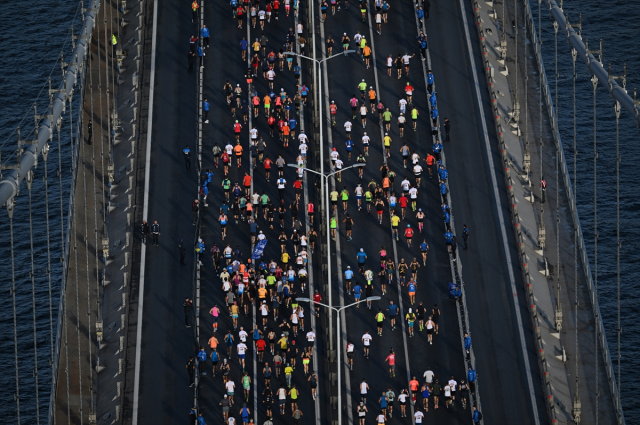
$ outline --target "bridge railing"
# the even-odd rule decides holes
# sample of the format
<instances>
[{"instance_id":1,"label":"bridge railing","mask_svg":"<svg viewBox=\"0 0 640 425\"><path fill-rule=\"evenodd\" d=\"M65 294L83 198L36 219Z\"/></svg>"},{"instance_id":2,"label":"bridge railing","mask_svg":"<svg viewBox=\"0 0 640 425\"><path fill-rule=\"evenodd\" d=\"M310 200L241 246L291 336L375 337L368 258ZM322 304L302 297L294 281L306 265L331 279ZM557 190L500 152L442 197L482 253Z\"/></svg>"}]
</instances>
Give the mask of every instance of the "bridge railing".
<instances>
[{"instance_id":1,"label":"bridge railing","mask_svg":"<svg viewBox=\"0 0 640 425\"><path fill-rule=\"evenodd\" d=\"M575 231L578 233L578 245L584 274L586 278L595 317L596 325L599 329L598 336L603 356L610 389L613 396L619 425L625 423L611 358L610 352L594 287L593 279L589 260L584 242L583 233L579 218L571 180L558 127L554 108L535 26L530 8L529 1L525 1L525 13L526 23L529 29L534 47L533 51L542 81L541 92L547 107L547 114L552 123L552 132L560 158L560 163L566 194L568 198ZM607 72L591 53L586 54L586 49L581 39L570 26L561 8L552 0L547 0L551 17L557 23L560 30L564 31L571 46L577 50L578 57L582 57L590 70L608 90L611 95L633 116L637 123L640 122L640 118L634 104L634 100L613 80L609 76Z\"/></svg>"}]
</instances>

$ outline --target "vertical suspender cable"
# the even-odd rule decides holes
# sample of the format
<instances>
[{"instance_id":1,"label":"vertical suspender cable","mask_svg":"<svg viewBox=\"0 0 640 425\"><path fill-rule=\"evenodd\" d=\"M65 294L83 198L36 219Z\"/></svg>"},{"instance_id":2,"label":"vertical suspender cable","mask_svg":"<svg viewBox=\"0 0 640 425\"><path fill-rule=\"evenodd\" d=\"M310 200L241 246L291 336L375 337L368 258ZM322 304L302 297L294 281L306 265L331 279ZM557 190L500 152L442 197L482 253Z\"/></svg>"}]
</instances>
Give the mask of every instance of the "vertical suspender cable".
<instances>
[{"instance_id":1,"label":"vertical suspender cable","mask_svg":"<svg viewBox=\"0 0 640 425\"><path fill-rule=\"evenodd\" d=\"M557 134L559 135L558 118L558 57L558 25L555 20L553 23L554 28L555 44L555 102L554 115L552 118L553 122L553 126Z\"/></svg>"},{"instance_id":2,"label":"vertical suspender cable","mask_svg":"<svg viewBox=\"0 0 640 425\"><path fill-rule=\"evenodd\" d=\"M61 126L62 117L60 119L56 124L56 128L58 136L58 166L59 188L60 212L61 248L62 256L61 254L62 270L62 275L61 290L63 291L66 286L67 266L67 259L65 255L66 249L65 251L64 220L63 195L63 187L62 176L63 172L62 163ZM63 296L63 292L61 292L61 296Z\"/></svg>"},{"instance_id":3,"label":"vertical suspender cable","mask_svg":"<svg viewBox=\"0 0 640 425\"><path fill-rule=\"evenodd\" d=\"M93 414L93 387L92 348L91 304L90 286L89 255L89 232L87 214L87 196L86 173L86 163L85 148L86 144L84 138L84 103L85 93L84 88L85 80L81 72L81 79L80 81L81 87L80 91L81 95L81 100L79 105L78 132L77 138L82 147L82 166L83 184L84 230L84 240L85 250L86 272L87 298L87 320L89 357L90 361L88 373L89 379L89 390L90 394L89 413ZM86 67L82 68L86 71Z\"/></svg>"},{"instance_id":4,"label":"vertical suspender cable","mask_svg":"<svg viewBox=\"0 0 640 425\"><path fill-rule=\"evenodd\" d=\"M98 61L97 68L98 74L98 97L100 120L100 129L99 133L100 137L100 155L101 163L102 165L103 145L103 136L104 118L102 104L102 87L101 64L100 33L100 19L96 19L96 49ZM96 217L94 221L95 225L95 235L96 253L98 249L98 243L97 210L96 206L97 200L94 194L94 210ZM96 158L95 153L96 145L93 148L93 171L96 172L95 167ZM103 210L107 207L104 204L104 185L102 188L103 194L101 198ZM100 312L100 296L97 297L98 305L98 312ZM104 176L104 168L101 164L101 176ZM96 255L96 268L98 273L98 260ZM105 44L105 56L108 55L107 47ZM97 193L95 189L95 175L94 178L94 193ZM106 216L103 215L103 224L106 220ZM100 179L104 182L104 178Z\"/></svg>"},{"instance_id":5,"label":"vertical suspender cable","mask_svg":"<svg viewBox=\"0 0 640 425\"><path fill-rule=\"evenodd\" d=\"M51 357L50 364L53 368L57 366L53 365L54 357L54 345L53 322L53 308L52 297L51 274L50 238L49 213L48 181L48 162L49 143L45 147L46 154L42 155L45 162L44 169L44 176L43 178L45 186L45 206L46 224L47 246L47 267L46 271L48 279L49 310L50 338Z\"/></svg>"},{"instance_id":6,"label":"vertical suspender cable","mask_svg":"<svg viewBox=\"0 0 640 425\"><path fill-rule=\"evenodd\" d=\"M516 124L517 125L516 130L518 134L518 137L520 137L519 118L519 109L517 109L519 107L518 88L518 43L518 11L517 4L518 0L514 0L514 26L515 48L515 102L514 107L517 111L518 117Z\"/></svg>"},{"instance_id":7,"label":"vertical suspender cable","mask_svg":"<svg viewBox=\"0 0 640 425\"><path fill-rule=\"evenodd\" d=\"M56 368L60 365L54 365L55 354L54 353L53 313L52 289L51 272L50 237L49 212L48 181L48 156L50 149L48 141L43 150L44 168L44 174L43 178L45 187L45 207L46 225L47 247L47 267L46 271L48 279L49 314L50 340L50 350L51 356L49 362L51 368ZM52 372L52 384L54 384L56 389L58 384L56 376L59 376L59 371L58 374ZM53 391L51 401L54 409L57 401L56 391ZM52 111L51 93L49 93L49 110ZM52 418L53 420L53 425L57 424L55 410ZM49 87L51 87L51 78L49 78Z\"/></svg>"},{"instance_id":8,"label":"vertical suspender cable","mask_svg":"<svg viewBox=\"0 0 640 425\"><path fill-rule=\"evenodd\" d=\"M526 10L523 6L523 18L524 28L525 32L523 37L524 41L523 47L524 51L523 56L524 54L524 91L525 95L524 106L525 111L524 130L524 143L526 147L526 152L529 152L528 133L528 74L527 70L528 64L528 59L527 55L528 51L527 42L527 29ZM521 135L518 130L518 139L520 140ZM542 166L542 156L541 158L541 168ZM541 151L542 154L542 148Z\"/></svg>"},{"instance_id":9,"label":"vertical suspender cable","mask_svg":"<svg viewBox=\"0 0 640 425\"><path fill-rule=\"evenodd\" d=\"M576 409L580 405L579 386L579 371L578 367L579 363L578 324L578 257L577 253L578 239L578 229L577 224L574 219L574 287L575 299L574 303L575 325L575 389L573 405L573 417L575 422L580 413ZM576 105L576 67L577 51L573 48L571 49L573 68L573 151L574 155L573 164L573 176L574 186L573 209L577 217L577 158L578 154L577 147Z\"/></svg>"},{"instance_id":10,"label":"vertical suspender cable","mask_svg":"<svg viewBox=\"0 0 640 425\"><path fill-rule=\"evenodd\" d=\"M555 99L554 118L552 116L553 128L559 136L559 130L557 118L558 116L558 47L557 40L558 25L555 21L553 22L555 43L555 59L554 63L555 69L555 88L554 93ZM561 310L560 301L559 278L560 262L559 253L559 249L557 246L557 258L556 271L558 278L556 304L554 314L555 318L556 330L559 332L561 328ZM556 170L555 174L556 182L556 206L558 203L558 192L559 188L558 171L558 165L559 147L556 142ZM559 245L559 224L556 225L556 245ZM556 221L560 220L556 214ZM541 176L542 174L542 163L541 165ZM541 185L544 185L544 181ZM549 279L552 276L548 276Z\"/></svg>"},{"instance_id":11,"label":"vertical suspender cable","mask_svg":"<svg viewBox=\"0 0 640 425\"><path fill-rule=\"evenodd\" d=\"M58 144L59 166L58 172L59 176L60 194L61 224L61 229L62 245L63 249L62 253L63 267L63 281L61 287L61 299L63 300L63 304L61 312L64 316L63 328L65 332L64 338L65 358L66 393L67 417L67 421L68 425L71 423L70 400L69 391L70 387L69 376L68 336L67 320L68 316L66 309L67 305L66 292L66 286L68 274L68 263L65 256L64 243L63 209L62 186L62 175L61 142L61 125L59 121L56 125L58 137Z\"/></svg>"},{"instance_id":12,"label":"vertical suspender cable","mask_svg":"<svg viewBox=\"0 0 640 425\"><path fill-rule=\"evenodd\" d=\"M117 117L117 112L115 96L115 90L117 79L117 60L115 50L113 54L111 73L112 90L108 93L111 94L111 103L113 112L110 116L110 121L111 129L110 127L109 159L109 163L113 165L113 150L115 147L115 133L117 126L116 115ZM109 8L110 26L110 32L114 34L113 30L114 20L114 8L116 15L116 32L118 32L117 37L118 42L121 43L118 21L119 8L117 6ZM122 44L119 45L123 48Z\"/></svg>"},{"instance_id":13,"label":"vertical suspender cable","mask_svg":"<svg viewBox=\"0 0 640 425\"><path fill-rule=\"evenodd\" d=\"M503 18L502 27L502 36L504 37L506 32L507 18L505 8L506 0L503 0L502 3L502 20Z\"/></svg>"},{"instance_id":14,"label":"vertical suspender cable","mask_svg":"<svg viewBox=\"0 0 640 425\"><path fill-rule=\"evenodd\" d=\"M12 199L6 203L9 217L10 237L11 261L12 283L11 290L13 306L13 317L14 349L15 379L16 385L14 397L16 402L17 425L20 425L20 408L19 385L18 345L17 334L16 294L15 277L14 237L13 239L13 215L15 203L15 199Z\"/></svg>"},{"instance_id":15,"label":"vertical suspender cable","mask_svg":"<svg viewBox=\"0 0 640 425\"><path fill-rule=\"evenodd\" d=\"M106 2L103 2L103 19L96 19L96 30L97 38L96 42L97 46L98 62L98 88L100 112L100 147L99 149L101 165L101 175L104 176L104 168L102 161L104 155L103 144L104 135L103 134L105 124L104 122L102 91L101 59L100 38L100 22L103 21L104 29L104 35L105 69L108 68L108 55L109 57L107 39L106 24L104 23L106 14ZM106 206L104 203L104 192L100 198L103 211L103 223L106 222ZM108 82L107 84L107 94L108 92Z\"/></svg>"},{"instance_id":16,"label":"vertical suspender cable","mask_svg":"<svg viewBox=\"0 0 640 425\"><path fill-rule=\"evenodd\" d=\"M110 154L111 138L111 120L112 120L110 108L110 101L109 96L110 92L109 75L110 65L112 65L109 60L109 41L107 27L107 3L106 0L103 4L104 39L105 55L105 75L106 89L105 94L106 102L107 124L108 150ZM104 177L102 180L102 197L103 223L106 223L106 214L108 207L105 200L105 196ZM101 139L100 157L102 176L104 176L104 151L103 140ZM115 46L112 46L112 56L111 63L115 57Z\"/></svg>"},{"instance_id":17,"label":"vertical suspender cable","mask_svg":"<svg viewBox=\"0 0 640 425\"><path fill-rule=\"evenodd\" d=\"M540 88L539 97L539 132L540 144L542 145L543 124L542 113L542 102L543 104L542 91L543 83L542 76L542 72L539 72L539 90ZM541 15L541 1L543 0L538 0L538 35L537 39L538 43L537 45L538 55L538 60L542 59L542 50L541 52L542 44L542 38Z\"/></svg>"},{"instance_id":18,"label":"vertical suspender cable","mask_svg":"<svg viewBox=\"0 0 640 425\"><path fill-rule=\"evenodd\" d=\"M560 297L560 260L559 239L560 227L559 204L559 189L560 183L558 170L559 166L560 148L559 143L556 143L555 179L556 185L556 271L557 286L556 297L555 316L556 330L560 332L562 324L562 313ZM555 46L555 116L558 117L558 70L557 47L557 35L558 25L554 20ZM557 119L554 119L554 126L557 134L559 135L559 129ZM541 112L542 108L540 102L540 127L542 135L542 116ZM540 4L541 0L539 0L539 15L540 13ZM542 95L542 89L539 94ZM539 80L542 81L541 75ZM541 166L541 174L542 172L542 164Z\"/></svg>"},{"instance_id":19,"label":"vertical suspender cable","mask_svg":"<svg viewBox=\"0 0 640 425\"><path fill-rule=\"evenodd\" d=\"M34 353L34 370L33 374L35 381L36 424L39 425L40 421L39 410L39 392L38 369L37 335L36 309L35 292L35 271L33 245L33 232L32 209L32 194L33 172L30 169L26 178L28 190L29 206L29 226L30 240L31 262L31 280L32 286L31 290L32 294L33 335Z\"/></svg>"},{"instance_id":20,"label":"vertical suspender cable","mask_svg":"<svg viewBox=\"0 0 640 425\"><path fill-rule=\"evenodd\" d=\"M80 422L83 423L83 401L82 378L82 374L81 347L81 341L79 328L80 326L79 320L80 316L79 305L79 292L78 263L77 240L80 235L78 231L78 222L73 218L73 235L74 255L75 283L76 301L76 329L78 349L78 373L79 395L79 414ZM73 115L72 108L73 102L71 94L69 98L70 135L71 142L73 146ZM74 156L79 162L79 149ZM78 143L75 144L79 148Z\"/></svg>"},{"instance_id":21,"label":"vertical suspender cable","mask_svg":"<svg viewBox=\"0 0 640 425\"><path fill-rule=\"evenodd\" d=\"M616 256L617 270L617 389L618 395L616 398L617 408L619 416L621 412L620 398L621 382L620 365L621 367L621 327L620 322L621 318L620 307L620 197L619 174L620 163L619 146L619 119L621 108L620 102L616 101L614 105L616 116L616 240L617 252Z\"/></svg>"},{"instance_id":22,"label":"vertical suspender cable","mask_svg":"<svg viewBox=\"0 0 640 425\"><path fill-rule=\"evenodd\" d=\"M97 320L101 320L100 297L100 279L99 256L98 233L97 221L98 215L97 209L96 186L95 150L95 138L93 138L91 149L91 160L93 189L94 227L93 231L94 235L95 260L96 294ZM88 58L88 68L90 92L90 116L92 120L94 116L94 97L93 72L92 70L93 64L92 60L93 56L89 51ZM98 45L97 51L98 59L98 74L100 71L100 58L99 37L97 37ZM87 36L90 41L88 43L89 49L92 49L92 44L93 34L87 34ZM96 350L99 351L99 345Z\"/></svg>"},{"instance_id":23,"label":"vertical suspender cable","mask_svg":"<svg viewBox=\"0 0 640 425\"><path fill-rule=\"evenodd\" d=\"M523 40L524 72L524 92L525 96L524 105L525 112L524 129L524 133L525 145L528 146L528 59L527 36L528 36L525 11L525 9L523 6L523 17L524 29ZM520 134L518 134L518 138L520 138Z\"/></svg>"},{"instance_id":24,"label":"vertical suspender cable","mask_svg":"<svg viewBox=\"0 0 640 425\"><path fill-rule=\"evenodd\" d=\"M595 322L594 326L595 330L595 353L596 357L595 362L595 396L596 394L595 407L596 425L598 424L599 392L599 379L598 375L599 353L599 324L598 293L598 254L597 247L598 239L597 206L597 159L598 155L597 150L597 125L596 102L596 92L598 80L596 76L592 75L591 80L593 88L593 144L594 148L593 159L593 176L594 191L593 195L594 223L594 300Z\"/></svg>"}]
</instances>

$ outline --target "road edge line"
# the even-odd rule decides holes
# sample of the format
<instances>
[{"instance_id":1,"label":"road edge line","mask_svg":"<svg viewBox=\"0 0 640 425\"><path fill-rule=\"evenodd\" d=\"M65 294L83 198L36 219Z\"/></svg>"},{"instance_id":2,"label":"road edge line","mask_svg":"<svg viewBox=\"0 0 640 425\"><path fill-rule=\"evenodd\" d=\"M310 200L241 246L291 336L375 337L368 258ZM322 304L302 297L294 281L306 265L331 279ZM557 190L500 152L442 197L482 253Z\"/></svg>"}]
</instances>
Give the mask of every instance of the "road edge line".
<instances>
[{"instance_id":1,"label":"road edge line","mask_svg":"<svg viewBox=\"0 0 640 425\"><path fill-rule=\"evenodd\" d=\"M148 212L149 186L150 180L150 164L152 133L154 92L157 43L157 28L158 0L154 0L152 39L151 52L150 81L148 119L146 149L145 160L145 173L143 215L143 219L146 220ZM141 345L142 333L144 298L145 269L146 253L146 244L142 244L141 247L139 289L138 300L138 311L136 337L136 347L134 377L133 412L132 425L138 425L138 414L140 382Z\"/></svg>"}]
</instances>

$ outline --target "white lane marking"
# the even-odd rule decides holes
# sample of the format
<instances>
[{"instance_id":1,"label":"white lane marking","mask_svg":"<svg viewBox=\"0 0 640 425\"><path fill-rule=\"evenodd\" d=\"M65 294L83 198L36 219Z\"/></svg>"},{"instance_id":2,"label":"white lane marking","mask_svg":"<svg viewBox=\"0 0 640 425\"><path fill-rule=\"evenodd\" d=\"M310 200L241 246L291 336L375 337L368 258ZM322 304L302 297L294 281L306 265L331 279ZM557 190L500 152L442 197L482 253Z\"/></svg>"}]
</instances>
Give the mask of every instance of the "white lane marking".
<instances>
[{"instance_id":1,"label":"white lane marking","mask_svg":"<svg viewBox=\"0 0 640 425\"><path fill-rule=\"evenodd\" d=\"M488 158L491 178L498 214L500 225L500 231L504 250L507 261L511 291L513 294L517 293L511 255L509 249L509 245L507 241L505 221L502 209L502 202L497 187L497 179L488 133L484 111L482 103L478 78L476 72L476 66L469 33L465 7L463 1L459 0L467 44L468 54L471 64L471 71L474 80L475 92L483 130L484 140ZM527 353L521 316L520 309L518 304L517 297L513 297L521 349L525 366L533 413L533 418L536 425L540 424L532 377L529 359Z\"/></svg>"},{"instance_id":2,"label":"white lane marking","mask_svg":"<svg viewBox=\"0 0 640 425\"><path fill-rule=\"evenodd\" d=\"M338 364L337 367L344 367L344 383L346 395L347 419L348 424L353 424L353 408L351 394L351 388L350 371L345 361L344 364ZM336 264L339 298L341 307L345 306L344 297L344 285L341 270L341 253L339 232L336 232ZM321 66L324 71L322 77L324 80L323 84L325 88L324 103L325 101L325 110L329 111L330 102L329 99L329 87L328 80L327 61L324 61ZM342 314L341 327L338 338L336 338L336 359L337 354L340 349L340 341L346 339L347 332L346 319L343 311L338 314ZM325 37L324 24L321 20L320 28L322 51L322 59L326 58L326 43L324 43ZM333 146L331 128L326 132L328 141L327 147L330 152ZM335 188L335 178L330 178L332 188ZM342 406L338 406L338 414L341 415ZM327 246L327 254L330 255L330 246ZM325 223L327 227L326 231L329 232L329 223ZM319 125L326 125L326 120ZM333 273L329 269L327 273ZM339 387L337 391L343 391ZM332 291L332 288L327 289Z\"/></svg>"},{"instance_id":3,"label":"white lane marking","mask_svg":"<svg viewBox=\"0 0 640 425\"><path fill-rule=\"evenodd\" d=\"M400 311L399 318L401 325L401 330L403 338L404 354L407 372L407 385L411 379L410 365L408 351L408 347L406 325L404 318L404 310L402 292L399 277L398 269L396 267L396 286L398 294L398 306ZM378 75L376 63L376 54L371 15L371 8L367 6L368 20L368 25L370 34L372 57L372 64L377 95L380 100L380 92ZM389 228L391 232L391 236L394 254L394 259L396 266L398 263L398 254L396 240L393 235L393 230L389 220ZM379 124L381 139L382 155L384 164L387 164L387 157L385 153L384 140L384 129L383 124ZM410 404L412 423L414 419L415 407L413 403ZM387 210L391 213L391 206ZM375 116L375 111L371 111Z\"/></svg>"},{"instance_id":4,"label":"white lane marking","mask_svg":"<svg viewBox=\"0 0 640 425\"><path fill-rule=\"evenodd\" d=\"M258 388L257 371L258 367L257 360L257 353L255 349L253 351L253 392L254 398L253 402L254 420L255 424L258 424ZM252 122L253 108L251 108L251 94L249 89L247 89L248 105L248 130L250 131L252 127ZM253 160L250 150L249 155L249 166L251 181L250 190L250 194L254 194L254 183ZM254 330L257 323L257 307L255 303L252 306L252 320L253 328ZM251 40L250 33L251 26L250 15L247 13L246 18L247 36L246 40ZM248 69L251 69L251 56L248 50L247 55L247 63ZM252 254L254 249L254 244L250 243ZM249 136L249 147L251 143L251 140ZM241 113L241 109L239 108L238 112Z\"/></svg>"},{"instance_id":5,"label":"white lane marking","mask_svg":"<svg viewBox=\"0 0 640 425\"><path fill-rule=\"evenodd\" d=\"M155 71L157 39L157 26L158 0L154 0L153 21L151 54L149 102L147 135L145 161L145 176L144 193L143 216L144 220L147 220L148 210L149 186L150 178L150 164L154 99ZM137 325L134 379L133 419L132 424L137 425L138 421L139 396L140 386L141 345L143 317L145 272L146 248L146 244L142 244L141 249L140 272L139 284Z\"/></svg>"},{"instance_id":6,"label":"white lane marking","mask_svg":"<svg viewBox=\"0 0 640 425\"><path fill-rule=\"evenodd\" d=\"M204 67L198 67L199 83L197 91L198 96L197 105L197 117L198 121L196 153L197 153L197 176L196 191L198 194L197 198L200 202L204 203L200 193L200 185L202 170L202 149L203 127L203 91ZM200 316L201 284L201 268L199 262L195 262L195 283L196 287L195 292L195 339L198 347L200 345ZM193 405L197 408L198 413L200 413L198 400L200 375L198 372L195 377L194 384L194 401ZM200 235L200 227L201 213L198 211L197 224L194 240L194 244ZM200 1L200 29L204 24L204 2ZM204 64L204 56L201 63Z\"/></svg>"},{"instance_id":7,"label":"white lane marking","mask_svg":"<svg viewBox=\"0 0 640 425\"><path fill-rule=\"evenodd\" d=\"M308 255L307 272L307 280L308 297L313 299L314 291L314 278L312 261L313 255ZM320 380L318 379L316 390L316 397L314 401L315 415L315 425L321 425L319 392L320 388ZM310 327L312 331L317 332L316 324L315 307L312 303L309 303L308 317L310 318ZM307 173L303 173L303 187L304 205L309 205L309 200L307 178ZM312 356L313 368L314 373L318 374L318 362L317 337L314 346L314 355ZM300 130L306 134L304 122L304 114L305 108L303 102L300 106ZM315 11L313 7L313 3L311 3L311 13L312 23L311 28L315 28L315 21L314 19ZM308 218L308 214L305 217L305 230L308 236L310 229L310 224ZM315 31L312 31L312 44L315 58ZM294 21L295 27L297 27L298 21L298 13L296 13ZM298 65L302 68L302 60L298 55L297 60ZM296 43L296 52L300 54L300 46ZM315 71L315 62L312 69Z\"/></svg>"}]
</instances>

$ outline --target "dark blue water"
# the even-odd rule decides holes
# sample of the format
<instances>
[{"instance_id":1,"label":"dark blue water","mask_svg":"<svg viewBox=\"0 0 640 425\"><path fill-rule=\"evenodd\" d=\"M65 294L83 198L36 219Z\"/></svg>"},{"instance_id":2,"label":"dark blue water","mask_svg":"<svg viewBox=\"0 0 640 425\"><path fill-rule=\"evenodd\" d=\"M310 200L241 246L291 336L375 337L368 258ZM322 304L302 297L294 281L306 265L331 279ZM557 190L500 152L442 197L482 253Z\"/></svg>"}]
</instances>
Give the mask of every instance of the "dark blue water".
<instances>
[{"instance_id":1,"label":"dark blue water","mask_svg":"<svg viewBox=\"0 0 640 425\"><path fill-rule=\"evenodd\" d=\"M23 139L31 139L34 125L32 104L37 100L38 114L44 114L48 105L48 88L47 79L50 75L55 89L61 81L61 69L57 61L63 48L69 61L71 44L68 30L73 22L78 30L82 26L77 14L79 2L34 0L27 5L17 2L3 2L0 23L0 143L2 149L2 163L16 163L14 153L17 146L15 128L21 124ZM33 337L33 320L29 226L28 192L23 184L14 215L14 235L18 353L21 422L36 424L36 389L34 376L35 360ZM51 343L49 305L49 281L47 273L47 247L44 187L44 161L39 161L33 185L33 204L36 317L40 420L46 421L51 391ZM0 212L0 329L0 362L3 366L0 376L0 423L16 423L14 343L13 304L9 289L11 285L11 270L8 216L4 207ZM60 296L61 262L60 186L57 173L58 151L57 134L52 144L48 168L49 182L49 217L51 237L51 272L54 333ZM63 168L62 195L64 213L67 214L70 185L70 151L69 120L66 115L63 121L62 147Z\"/></svg>"},{"instance_id":2,"label":"dark blue water","mask_svg":"<svg viewBox=\"0 0 640 425\"><path fill-rule=\"evenodd\" d=\"M627 424L640 423L640 403L635 395L640 388L638 381L633 378L633 371L640 369L640 359L636 350L640 328L636 319L640 294L640 256L637 246L639 231L637 224L640 209L637 193L640 183L640 175L637 170L637 163L640 156L640 136L632 118L623 110L620 117L620 218L621 240L620 260L621 308L621 398ZM606 89L600 86L597 91L597 141L598 145L597 178L598 245L597 254L599 302L612 358L617 359L617 263L616 240L616 130L614 108ZM579 2L565 1L563 7L571 23L578 23L581 12L583 25L582 40L589 39L590 50L597 49L601 38L603 42L603 64L606 69L610 63L612 75L622 75L623 65L627 65L627 90L632 96L634 87L640 86L640 56L637 49L637 35L640 0L597 1L589 0ZM593 92L590 77L584 65L579 59L576 64L577 146L577 203L580 218L593 273L595 269L594 233ZM565 36L558 33L558 60L559 126L569 170L573 171L573 105L572 62ZM545 63L547 78L554 93L555 42L551 21L545 8L543 3L542 20L543 59ZM537 22L538 1L531 1L532 10Z\"/></svg>"},{"instance_id":3,"label":"dark blue water","mask_svg":"<svg viewBox=\"0 0 640 425\"><path fill-rule=\"evenodd\" d=\"M16 147L14 128L21 124L23 137L33 130L32 103L37 100L39 113L43 113L48 105L46 83L50 74L56 86L60 79L60 68L57 62L61 49L70 52L69 29L71 24L81 28L77 13L78 1L52 2L33 0L26 14L22 3L5 2L0 20L0 94L0 142L4 164ZM635 352L640 327L636 322L640 292L640 255L636 245L640 231L636 224L639 208L636 193L640 185L636 164L640 154L638 130L624 110L620 119L621 185L620 189L621 267L621 311L623 332L621 337L622 401L627 423L640 423L640 404L634 396L640 385L632 376L640 367L640 359ZM605 89L600 88L597 95L598 169L598 274L599 300L612 357L616 357L617 348L616 255L615 166L615 116ZM627 63L627 87L631 93L634 86L640 85L640 59L635 41L640 0L564 2L571 22L577 22L579 12L583 18L583 35L594 46L603 38L605 67L611 62L613 74L621 75L623 63ZM23 423L35 423L35 405L34 354L30 272L31 268L27 192L24 186L17 201L14 219L15 268L18 328L18 361L20 376L20 415ZM51 386L49 312L49 281L46 272L47 260L43 172L43 164L41 160L33 187L35 285L40 411L40 420L46 420ZM593 270L594 264L593 135L592 90L586 68L579 63L577 84L578 208ZM3 366L0 376L0 413L5 423L15 422L16 417L12 298L9 293L11 274L9 238L9 221L5 210L0 215L0 292L6 295L0 298L0 361ZM60 187L56 173L58 150L56 137L52 145L49 168L49 217L51 236L51 269L53 316L56 324L61 280ZM566 42L559 36L559 101L560 129L569 169L573 170L572 65ZM554 74L554 42L552 26L545 8L542 15L543 52L547 74L553 90ZM63 208L66 216L70 186L70 151L69 119L65 117L62 139L63 174L62 191ZM532 11L537 18L537 2L533 2Z\"/></svg>"}]
</instances>

